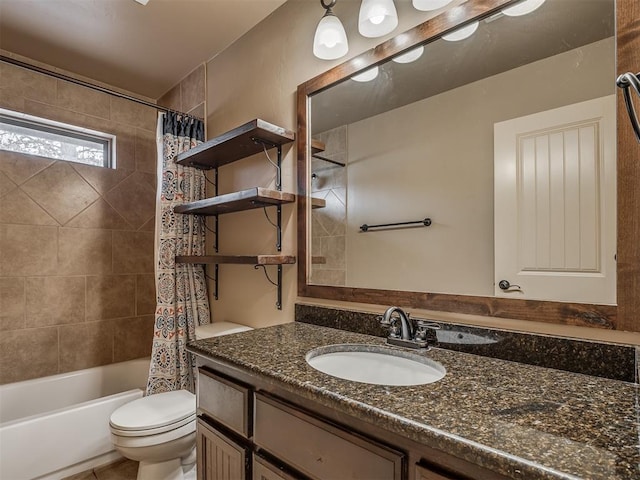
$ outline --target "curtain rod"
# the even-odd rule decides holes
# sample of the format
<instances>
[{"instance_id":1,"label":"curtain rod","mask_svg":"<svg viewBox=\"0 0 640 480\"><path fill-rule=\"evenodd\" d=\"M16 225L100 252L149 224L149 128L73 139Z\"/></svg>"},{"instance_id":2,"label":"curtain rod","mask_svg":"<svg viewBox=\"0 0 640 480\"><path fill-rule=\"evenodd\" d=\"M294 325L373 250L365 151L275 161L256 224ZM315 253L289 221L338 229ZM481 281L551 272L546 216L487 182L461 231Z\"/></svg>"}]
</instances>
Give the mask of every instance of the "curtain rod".
<instances>
[{"instance_id":1,"label":"curtain rod","mask_svg":"<svg viewBox=\"0 0 640 480\"><path fill-rule=\"evenodd\" d=\"M21 61L4 55L0 55L0 61L42 74L46 75L75 84L117 97L124 99L162 111L167 112L171 112L193 118L197 117L159 105L122 93L97 85L56 72Z\"/></svg>"}]
</instances>

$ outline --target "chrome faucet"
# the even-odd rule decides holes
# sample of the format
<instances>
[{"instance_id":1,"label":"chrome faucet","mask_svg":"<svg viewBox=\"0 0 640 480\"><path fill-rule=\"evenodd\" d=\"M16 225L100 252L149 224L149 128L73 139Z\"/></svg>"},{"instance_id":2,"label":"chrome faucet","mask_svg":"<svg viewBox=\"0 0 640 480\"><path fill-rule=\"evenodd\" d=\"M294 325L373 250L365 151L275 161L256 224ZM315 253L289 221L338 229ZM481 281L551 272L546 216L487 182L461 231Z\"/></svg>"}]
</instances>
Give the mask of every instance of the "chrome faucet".
<instances>
[{"instance_id":1,"label":"chrome faucet","mask_svg":"<svg viewBox=\"0 0 640 480\"><path fill-rule=\"evenodd\" d=\"M387 338L387 343L398 346L413 348L429 348L427 337L427 329L432 329L436 330L442 328L439 324L418 319L414 324L409 314L399 307L393 306L387 309L383 315L379 317L380 323L385 326L389 326L390 330L390 334ZM396 325L399 318L400 326Z\"/></svg>"},{"instance_id":2,"label":"chrome faucet","mask_svg":"<svg viewBox=\"0 0 640 480\"><path fill-rule=\"evenodd\" d=\"M384 325L389 325L392 323L391 318L394 313L399 317L401 324L400 338L407 340L411 340L414 338L415 334L413 325L410 319L410 315L404 312L400 307L392 306L387 309L383 315L381 322Z\"/></svg>"}]
</instances>

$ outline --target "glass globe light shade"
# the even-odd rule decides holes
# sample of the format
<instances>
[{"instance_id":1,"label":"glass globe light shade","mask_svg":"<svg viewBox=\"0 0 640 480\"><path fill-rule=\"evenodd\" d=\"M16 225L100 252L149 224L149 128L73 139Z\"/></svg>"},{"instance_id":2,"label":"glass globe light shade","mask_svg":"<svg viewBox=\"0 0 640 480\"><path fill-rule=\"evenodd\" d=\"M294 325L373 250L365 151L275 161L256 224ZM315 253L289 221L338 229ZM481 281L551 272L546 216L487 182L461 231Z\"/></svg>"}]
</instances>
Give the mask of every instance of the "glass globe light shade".
<instances>
[{"instance_id":1,"label":"glass globe light shade","mask_svg":"<svg viewBox=\"0 0 640 480\"><path fill-rule=\"evenodd\" d=\"M503 8L502 13L508 16L520 16L525 15L532 12L541 6L546 0L525 0L515 5L504 9Z\"/></svg>"},{"instance_id":2,"label":"glass globe light shade","mask_svg":"<svg viewBox=\"0 0 640 480\"><path fill-rule=\"evenodd\" d=\"M326 14L320 21L316 29L313 45L313 53L317 58L325 60L331 60L340 58L348 53L348 42L345 30L339 19L334 14Z\"/></svg>"},{"instance_id":3,"label":"glass globe light shade","mask_svg":"<svg viewBox=\"0 0 640 480\"><path fill-rule=\"evenodd\" d=\"M456 30L449 34L442 36L443 39L447 41L459 41L467 38L471 36L477 29L479 25L479 21L475 21L468 25Z\"/></svg>"},{"instance_id":4,"label":"glass globe light shade","mask_svg":"<svg viewBox=\"0 0 640 480\"><path fill-rule=\"evenodd\" d=\"M452 2L454 0L412 0L413 6L418 10L423 11L427 11L436 10L442 8Z\"/></svg>"},{"instance_id":5,"label":"glass globe light shade","mask_svg":"<svg viewBox=\"0 0 640 480\"><path fill-rule=\"evenodd\" d=\"M373 80L378 76L379 69L378 65L373 67L359 74L352 76L351 79L360 82L367 82Z\"/></svg>"},{"instance_id":6,"label":"glass globe light shade","mask_svg":"<svg viewBox=\"0 0 640 480\"><path fill-rule=\"evenodd\" d=\"M393 31L398 26L398 17L395 5L393 0L363 0L360 8L359 15L358 27L360 34L365 37L372 38L383 36Z\"/></svg>"},{"instance_id":7,"label":"glass globe light shade","mask_svg":"<svg viewBox=\"0 0 640 480\"><path fill-rule=\"evenodd\" d=\"M417 60L423 54L424 50L424 46L420 46L413 49L403 54L393 58L392 59L394 62L403 64L404 63L410 63Z\"/></svg>"}]
</instances>

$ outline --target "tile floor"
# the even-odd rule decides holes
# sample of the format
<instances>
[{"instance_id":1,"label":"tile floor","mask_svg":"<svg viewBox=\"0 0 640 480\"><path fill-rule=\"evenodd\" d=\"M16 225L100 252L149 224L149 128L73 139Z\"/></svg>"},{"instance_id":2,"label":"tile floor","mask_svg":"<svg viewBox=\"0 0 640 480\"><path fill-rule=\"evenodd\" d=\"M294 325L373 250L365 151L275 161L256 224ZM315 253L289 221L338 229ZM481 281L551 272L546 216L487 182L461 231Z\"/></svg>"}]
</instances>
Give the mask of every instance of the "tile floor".
<instances>
[{"instance_id":1,"label":"tile floor","mask_svg":"<svg viewBox=\"0 0 640 480\"><path fill-rule=\"evenodd\" d=\"M136 480L138 466L138 462L124 459L106 466L101 467L83 472L65 478L62 480Z\"/></svg>"}]
</instances>

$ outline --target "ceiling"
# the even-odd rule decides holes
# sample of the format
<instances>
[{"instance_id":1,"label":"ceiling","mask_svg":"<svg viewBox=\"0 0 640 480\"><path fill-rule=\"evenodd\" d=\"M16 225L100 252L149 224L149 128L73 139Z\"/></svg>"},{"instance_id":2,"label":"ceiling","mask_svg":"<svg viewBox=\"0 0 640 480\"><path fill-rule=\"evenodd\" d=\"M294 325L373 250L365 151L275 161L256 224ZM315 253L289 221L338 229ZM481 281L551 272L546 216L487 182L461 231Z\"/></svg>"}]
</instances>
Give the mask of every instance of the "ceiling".
<instances>
[{"instance_id":1,"label":"ceiling","mask_svg":"<svg viewBox=\"0 0 640 480\"><path fill-rule=\"evenodd\" d=\"M222 51L281 5L286 0L151 0L144 6L132 0L0 0L0 49L7 51L153 99L159 98L202 62L210 59Z\"/></svg>"}]
</instances>

